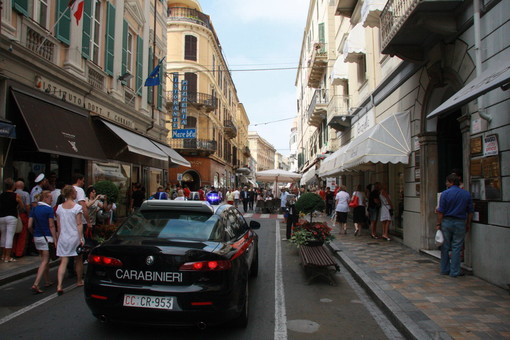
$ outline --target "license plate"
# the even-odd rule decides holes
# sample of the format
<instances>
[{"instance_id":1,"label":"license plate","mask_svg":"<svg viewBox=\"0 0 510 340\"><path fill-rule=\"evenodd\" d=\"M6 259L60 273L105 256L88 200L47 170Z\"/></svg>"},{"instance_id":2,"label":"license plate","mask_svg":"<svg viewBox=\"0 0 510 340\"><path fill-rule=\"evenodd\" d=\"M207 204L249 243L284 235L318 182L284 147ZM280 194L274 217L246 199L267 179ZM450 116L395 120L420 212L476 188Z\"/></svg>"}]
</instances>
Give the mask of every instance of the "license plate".
<instances>
[{"instance_id":1,"label":"license plate","mask_svg":"<svg viewBox=\"0 0 510 340\"><path fill-rule=\"evenodd\" d=\"M128 307L149 308L153 309L157 309L172 310L174 307L174 297L147 296L143 295L132 295L124 294L123 306Z\"/></svg>"}]
</instances>

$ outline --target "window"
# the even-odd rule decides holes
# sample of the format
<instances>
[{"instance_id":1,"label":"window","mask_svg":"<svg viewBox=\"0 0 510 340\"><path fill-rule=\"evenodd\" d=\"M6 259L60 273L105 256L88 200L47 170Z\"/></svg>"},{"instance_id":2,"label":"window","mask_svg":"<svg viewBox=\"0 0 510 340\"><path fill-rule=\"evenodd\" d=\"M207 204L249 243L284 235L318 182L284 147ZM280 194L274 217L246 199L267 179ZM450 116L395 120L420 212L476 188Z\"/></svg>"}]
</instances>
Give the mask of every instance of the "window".
<instances>
[{"instance_id":1,"label":"window","mask_svg":"<svg viewBox=\"0 0 510 340\"><path fill-rule=\"evenodd\" d=\"M197 75L194 73L185 73L185 80L187 80L188 84L188 97L194 98L196 102L198 100L197 91Z\"/></svg>"},{"instance_id":2,"label":"window","mask_svg":"<svg viewBox=\"0 0 510 340\"><path fill-rule=\"evenodd\" d=\"M101 29L101 3L97 1L94 5L91 21L92 22L91 29L92 29L91 36L90 46L91 54L91 59L95 64L99 64L99 56L101 43L100 39Z\"/></svg>"},{"instance_id":3,"label":"window","mask_svg":"<svg viewBox=\"0 0 510 340\"><path fill-rule=\"evenodd\" d=\"M363 54L358 57L357 67L358 73L358 82L360 86L362 84L367 80L366 75L366 56Z\"/></svg>"},{"instance_id":4,"label":"window","mask_svg":"<svg viewBox=\"0 0 510 340\"><path fill-rule=\"evenodd\" d=\"M197 61L197 38L194 36L190 35L186 35L185 38L185 52L184 59L189 60Z\"/></svg>"},{"instance_id":5,"label":"window","mask_svg":"<svg viewBox=\"0 0 510 340\"><path fill-rule=\"evenodd\" d=\"M39 1L35 1L34 16L35 20L44 28L48 28L48 1L46 0L37 0Z\"/></svg>"}]
</instances>

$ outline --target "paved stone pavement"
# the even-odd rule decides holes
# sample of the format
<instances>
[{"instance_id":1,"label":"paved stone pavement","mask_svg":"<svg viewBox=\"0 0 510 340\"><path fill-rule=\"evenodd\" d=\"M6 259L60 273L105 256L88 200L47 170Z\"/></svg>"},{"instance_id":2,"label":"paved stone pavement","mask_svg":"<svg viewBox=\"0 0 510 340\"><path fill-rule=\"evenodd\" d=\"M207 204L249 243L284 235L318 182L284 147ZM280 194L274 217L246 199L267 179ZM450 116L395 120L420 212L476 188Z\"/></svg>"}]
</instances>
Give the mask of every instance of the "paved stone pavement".
<instances>
[{"instance_id":1,"label":"paved stone pavement","mask_svg":"<svg viewBox=\"0 0 510 340\"><path fill-rule=\"evenodd\" d=\"M416 339L510 339L510 292L471 275L455 278L439 274L439 259L414 251L395 240L372 239L367 230L362 230L361 236L354 237L354 230L350 222L347 235L340 234L337 227L333 227L336 239L329 245L329 249L333 252L386 313L395 325L407 338ZM328 220L328 224L332 226L332 222Z\"/></svg>"}]
</instances>

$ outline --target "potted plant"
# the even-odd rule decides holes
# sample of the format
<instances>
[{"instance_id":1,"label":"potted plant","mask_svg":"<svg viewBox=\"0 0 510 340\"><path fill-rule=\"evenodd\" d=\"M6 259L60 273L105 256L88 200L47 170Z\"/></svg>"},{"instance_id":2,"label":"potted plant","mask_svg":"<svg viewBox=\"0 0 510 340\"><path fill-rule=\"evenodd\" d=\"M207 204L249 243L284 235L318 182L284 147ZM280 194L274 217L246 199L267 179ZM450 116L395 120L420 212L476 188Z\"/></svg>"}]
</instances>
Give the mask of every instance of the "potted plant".
<instances>
[{"instance_id":1,"label":"potted plant","mask_svg":"<svg viewBox=\"0 0 510 340\"><path fill-rule=\"evenodd\" d=\"M312 222L313 213L316 211L323 211L325 208L325 203L323 199L318 194L309 192L301 195L297 201L295 206L298 212L306 214L310 214L310 222Z\"/></svg>"},{"instance_id":2,"label":"potted plant","mask_svg":"<svg viewBox=\"0 0 510 340\"><path fill-rule=\"evenodd\" d=\"M294 228L294 230L290 242L294 244L299 247L303 245L312 246L319 246L325 243L327 243L334 239L334 237L331 233L331 229L326 223L318 222L306 222Z\"/></svg>"},{"instance_id":3,"label":"potted plant","mask_svg":"<svg viewBox=\"0 0 510 340\"><path fill-rule=\"evenodd\" d=\"M107 180L103 180L96 183L94 185L97 195L105 195L107 198L109 202L117 202L119 191L118 187L111 181Z\"/></svg>"}]
</instances>

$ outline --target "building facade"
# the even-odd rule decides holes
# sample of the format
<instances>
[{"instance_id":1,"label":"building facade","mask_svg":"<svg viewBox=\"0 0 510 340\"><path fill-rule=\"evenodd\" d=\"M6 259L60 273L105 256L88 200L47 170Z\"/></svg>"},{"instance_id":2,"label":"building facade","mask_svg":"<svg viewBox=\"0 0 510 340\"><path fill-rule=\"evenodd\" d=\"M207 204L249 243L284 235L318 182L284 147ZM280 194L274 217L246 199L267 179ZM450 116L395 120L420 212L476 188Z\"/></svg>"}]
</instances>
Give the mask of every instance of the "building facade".
<instances>
[{"instance_id":1,"label":"building facade","mask_svg":"<svg viewBox=\"0 0 510 340\"><path fill-rule=\"evenodd\" d=\"M248 137L249 147L253 158L256 164L256 171L260 171L274 169L275 163L275 158L276 150L273 145L272 145L258 134L259 133L252 131L248 131Z\"/></svg>"},{"instance_id":2,"label":"building facade","mask_svg":"<svg viewBox=\"0 0 510 340\"><path fill-rule=\"evenodd\" d=\"M166 120L169 132L168 143L191 163L191 168L178 167L170 169L169 176L170 182L188 185L192 191L202 186L231 187L239 184L238 168L246 168L249 152L247 148L247 131L241 125L249 121L239 98L210 17L202 12L199 1L188 0L184 1L168 1L167 40L168 49L166 66L167 104L170 119ZM181 134L177 131L193 131L192 135Z\"/></svg>"},{"instance_id":3,"label":"building facade","mask_svg":"<svg viewBox=\"0 0 510 340\"><path fill-rule=\"evenodd\" d=\"M433 251L438 193L445 189L445 178L451 171L462 174L464 188L470 191L475 203L474 221L466 240L463 264L477 276L505 288L510 279L510 269L503 257L510 242L510 226L508 186L509 128L508 57L510 53L510 38L504 33L510 19L510 3L496 0L454 1L426 1L414 0L362 1L338 0L333 2L311 2L302 50L301 64L309 63L309 70L298 73L298 100L302 100L300 115L304 132L312 122L318 130L322 124L328 124L336 138L334 152L316 165L321 180L334 179L348 186L350 192L359 184L364 186L378 181L388 185L395 213L390 232L413 250ZM312 89L330 94L326 112L312 120L315 110L303 110L315 101L305 95ZM303 148L314 143L313 137L303 132ZM322 39L328 47L321 53ZM318 45L308 44L318 38Z\"/></svg>"},{"instance_id":4,"label":"building facade","mask_svg":"<svg viewBox=\"0 0 510 340\"><path fill-rule=\"evenodd\" d=\"M177 161L185 161L166 144L168 131L165 125L166 115L164 86L145 87L144 81L166 53L166 3L159 1L84 1L83 12L72 13L67 1L31 1L9 0L2 3L0 45L0 119L16 128L16 139L0 137L2 177L24 178L28 186L32 186L34 177L42 172L70 184L73 172L85 173L89 185L101 180L110 180L117 184L121 193L118 202L120 216L125 215L131 183L140 182L149 194L165 183L168 167L175 164L170 158L171 153Z\"/></svg>"}]
</instances>

